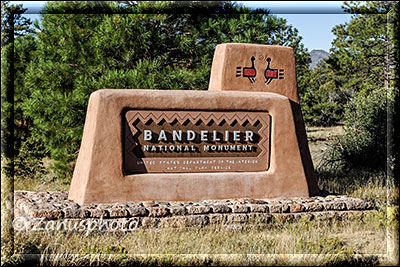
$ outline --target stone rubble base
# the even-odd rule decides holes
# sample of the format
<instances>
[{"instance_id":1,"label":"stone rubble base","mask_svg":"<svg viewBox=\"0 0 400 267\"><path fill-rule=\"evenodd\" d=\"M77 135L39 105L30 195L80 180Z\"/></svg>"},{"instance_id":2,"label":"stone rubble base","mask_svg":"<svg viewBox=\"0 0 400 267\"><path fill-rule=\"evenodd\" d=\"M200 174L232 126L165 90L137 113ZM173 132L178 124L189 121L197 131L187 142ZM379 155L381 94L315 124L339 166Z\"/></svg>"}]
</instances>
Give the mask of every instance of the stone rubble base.
<instances>
[{"instance_id":1,"label":"stone rubble base","mask_svg":"<svg viewBox=\"0 0 400 267\"><path fill-rule=\"evenodd\" d=\"M68 200L67 192L46 192L16 191L14 201L14 218L24 218L25 222L31 222L30 226L34 226L33 221L40 222L44 228L45 222L54 221L62 221L66 224L74 226L85 220L85 227L102 230L129 230L145 228L183 227L202 226L215 224L230 225L236 225L246 223L254 223L269 224L279 220L296 220L301 218L316 219L326 219L347 216L369 212L373 212L371 203L361 199L338 195L333 195L310 197L302 197L286 199L242 199L208 200L197 202L173 202L157 201L129 202L109 204L100 204L80 205Z\"/></svg>"}]
</instances>

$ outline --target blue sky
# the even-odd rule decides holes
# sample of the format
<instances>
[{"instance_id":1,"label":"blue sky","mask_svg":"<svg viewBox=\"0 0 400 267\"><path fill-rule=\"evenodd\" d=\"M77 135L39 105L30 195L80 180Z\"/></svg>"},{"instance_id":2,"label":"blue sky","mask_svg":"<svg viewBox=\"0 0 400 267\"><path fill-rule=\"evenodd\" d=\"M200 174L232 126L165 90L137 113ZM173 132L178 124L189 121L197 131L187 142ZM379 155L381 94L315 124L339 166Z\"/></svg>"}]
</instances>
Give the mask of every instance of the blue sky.
<instances>
[{"instance_id":1,"label":"blue sky","mask_svg":"<svg viewBox=\"0 0 400 267\"><path fill-rule=\"evenodd\" d=\"M303 37L302 41L306 48L310 51L314 49L322 49L329 52L334 36L331 32L332 28L336 25L350 21L351 15L344 13L341 7L343 2L341 1L238 1L236 2L251 8L266 8L270 10L272 14L286 19L288 24L292 25L299 30L299 34ZM38 14L45 1L10 1L13 3L18 4L22 3L24 7L28 9L26 16L33 20L39 18Z\"/></svg>"},{"instance_id":2,"label":"blue sky","mask_svg":"<svg viewBox=\"0 0 400 267\"><path fill-rule=\"evenodd\" d=\"M299 30L299 34L303 37L302 41L306 48L310 51L314 49L322 49L329 52L334 36L331 31L334 26L340 24L350 21L351 15L344 12L342 8L343 1L238 1L236 2L251 8L266 8L270 10L272 14L286 19L288 24L292 25Z\"/></svg>"}]
</instances>

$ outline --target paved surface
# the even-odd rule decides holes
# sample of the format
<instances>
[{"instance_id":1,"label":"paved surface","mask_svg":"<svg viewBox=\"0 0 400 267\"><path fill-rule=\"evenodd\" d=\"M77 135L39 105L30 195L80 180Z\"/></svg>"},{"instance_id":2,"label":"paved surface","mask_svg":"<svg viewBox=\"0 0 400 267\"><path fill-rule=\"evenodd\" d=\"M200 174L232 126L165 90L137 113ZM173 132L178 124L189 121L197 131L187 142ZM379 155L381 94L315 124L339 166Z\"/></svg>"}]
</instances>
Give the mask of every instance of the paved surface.
<instances>
[{"instance_id":1,"label":"paved surface","mask_svg":"<svg viewBox=\"0 0 400 267\"><path fill-rule=\"evenodd\" d=\"M76 222L84 220L96 222L125 222L138 228L178 227L199 226L211 224L239 224L249 222L270 223L277 219L298 219L304 217L312 219L317 218L331 218L337 216L359 215L364 213L373 211L371 203L361 199L338 195L330 195L305 198L277 199L242 199L208 200L197 202L166 202L162 201L130 202L107 204L80 205L68 200L66 192L45 192L15 191L15 217L31 221L41 219L41 221L63 220L67 222Z\"/></svg>"}]
</instances>

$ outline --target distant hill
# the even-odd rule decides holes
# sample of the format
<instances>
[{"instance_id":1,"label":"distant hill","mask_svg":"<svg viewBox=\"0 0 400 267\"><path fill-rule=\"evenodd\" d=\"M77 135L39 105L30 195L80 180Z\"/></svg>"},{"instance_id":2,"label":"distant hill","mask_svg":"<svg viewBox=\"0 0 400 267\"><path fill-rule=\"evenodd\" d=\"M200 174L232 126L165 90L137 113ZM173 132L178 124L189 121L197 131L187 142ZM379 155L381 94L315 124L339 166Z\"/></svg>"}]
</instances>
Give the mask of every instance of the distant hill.
<instances>
[{"instance_id":1,"label":"distant hill","mask_svg":"<svg viewBox=\"0 0 400 267\"><path fill-rule=\"evenodd\" d=\"M317 63L323 59L327 58L329 57L329 53L323 50L319 49L320 50L313 49L310 53L311 58L310 69L314 69L317 65Z\"/></svg>"}]
</instances>

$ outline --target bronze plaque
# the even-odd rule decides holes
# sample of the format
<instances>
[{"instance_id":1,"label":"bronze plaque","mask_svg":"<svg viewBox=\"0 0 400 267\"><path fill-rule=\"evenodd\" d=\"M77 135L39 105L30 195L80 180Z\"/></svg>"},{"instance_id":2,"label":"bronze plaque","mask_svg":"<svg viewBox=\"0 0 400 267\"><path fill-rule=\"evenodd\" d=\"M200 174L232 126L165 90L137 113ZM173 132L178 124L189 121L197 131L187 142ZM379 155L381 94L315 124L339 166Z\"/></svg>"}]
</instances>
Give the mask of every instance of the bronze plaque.
<instances>
[{"instance_id":1,"label":"bronze plaque","mask_svg":"<svg viewBox=\"0 0 400 267\"><path fill-rule=\"evenodd\" d=\"M266 112L237 112L215 111L210 112L198 111L170 111L148 110L128 110L123 116L123 143L124 173L128 174L141 173L184 172L217 172L266 171L269 166L270 126L270 115Z\"/></svg>"}]
</instances>

